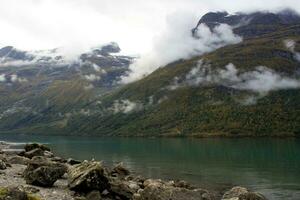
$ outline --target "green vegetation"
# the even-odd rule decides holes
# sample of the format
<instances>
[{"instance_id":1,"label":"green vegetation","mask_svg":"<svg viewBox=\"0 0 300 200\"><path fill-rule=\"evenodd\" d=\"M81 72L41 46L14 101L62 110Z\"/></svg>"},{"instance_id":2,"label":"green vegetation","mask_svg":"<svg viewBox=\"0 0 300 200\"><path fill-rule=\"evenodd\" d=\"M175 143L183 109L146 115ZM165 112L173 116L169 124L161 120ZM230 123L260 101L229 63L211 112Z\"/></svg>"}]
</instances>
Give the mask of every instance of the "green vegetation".
<instances>
[{"instance_id":1,"label":"green vegetation","mask_svg":"<svg viewBox=\"0 0 300 200\"><path fill-rule=\"evenodd\" d=\"M30 200L41 200L41 198L31 194L27 194L27 199Z\"/></svg>"},{"instance_id":2,"label":"green vegetation","mask_svg":"<svg viewBox=\"0 0 300 200\"><path fill-rule=\"evenodd\" d=\"M137 82L128 85L102 99L104 106L109 108L114 100L125 99L135 102L142 102L145 106L143 110L127 114L121 113L87 118L86 121L94 121L87 126L77 130L80 119L69 120L70 125L75 127L72 132L80 131L80 133L106 135L137 136L196 136L200 137L215 136L298 136L300 131L300 107L298 103L300 98L300 90L290 90L272 91L268 95L260 97L259 95L249 91L241 91L219 86L191 87L185 87L172 91L164 89L173 82L174 78L183 76L193 68L198 60L203 59L210 62L213 68L222 68L229 63L233 63L242 71L252 70L257 66L262 65L281 73L293 76L295 71L300 68L300 64L293 57L292 53L285 47L284 40L293 38L298 44L300 40L299 33L300 26L294 26L259 38L249 39L239 44L225 47L204 56L185 61L180 61L159 69L147 77ZM256 104L245 105L241 103L249 98L257 98ZM156 104L148 105L150 96ZM164 101L160 103L156 102L165 97Z\"/></svg>"},{"instance_id":3,"label":"green vegetation","mask_svg":"<svg viewBox=\"0 0 300 200\"><path fill-rule=\"evenodd\" d=\"M209 85L198 87L185 86L172 91L166 88L173 84L175 77L184 77L196 64L201 59L210 63L212 68L224 68L227 64L232 63L242 72L246 72L258 66L265 66L281 74L293 77L300 68L300 63L294 57L293 53L285 47L284 40L293 39L296 43L296 50L300 50L300 25L281 28L270 34L264 35L258 38L246 39L241 43L220 48L214 52L187 60L177 61L157 70L148 76L136 82L126 85L112 93L101 96L96 96L94 90L84 90L85 82L73 77L68 80L56 80L38 96L32 96L26 100L31 107L41 108L41 112L37 114L17 113L1 119L0 127L3 132L36 133L47 134L73 134L109 136L113 135L124 136L157 136L198 137L221 136L233 137L242 136L300 136L300 89L273 91L263 95L249 91L242 91L218 85ZM126 100L144 105L141 109L126 113L110 111L115 101ZM0 101L4 103L13 98L18 99L23 99L26 92L21 96L19 91L12 91L11 95L3 97ZM30 85L20 87L19 90L27 91ZM48 107L44 108L45 102L49 102ZM256 102L244 103L251 99Z\"/></svg>"}]
</instances>

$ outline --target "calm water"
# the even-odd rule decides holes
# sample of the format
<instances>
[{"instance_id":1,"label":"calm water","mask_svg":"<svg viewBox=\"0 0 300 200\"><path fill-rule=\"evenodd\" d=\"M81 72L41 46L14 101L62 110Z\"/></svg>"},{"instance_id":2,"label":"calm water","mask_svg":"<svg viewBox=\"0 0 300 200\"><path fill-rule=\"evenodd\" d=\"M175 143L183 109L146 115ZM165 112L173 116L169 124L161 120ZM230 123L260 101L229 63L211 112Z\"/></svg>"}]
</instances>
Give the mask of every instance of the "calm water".
<instances>
[{"instance_id":1,"label":"calm water","mask_svg":"<svg viewBox=\"0 0 300 200\"><path fill-rule=\"evenodd\" d=\"M0 135L0 140L15 142L39 142L48 143L51 148L58 154L65 157L72 157L78 159L89 159L94 158L98 160L103 160L109 165L122 161L126 166L136 173L148 177L168 179L184 179L194 184L208 188L222 188L237 185L245 186L262 193L270 199L300 199L300 139L166 139L132 138L89 138L85 137L27 136L6 136Z\"/></svg>"}]
</instances>

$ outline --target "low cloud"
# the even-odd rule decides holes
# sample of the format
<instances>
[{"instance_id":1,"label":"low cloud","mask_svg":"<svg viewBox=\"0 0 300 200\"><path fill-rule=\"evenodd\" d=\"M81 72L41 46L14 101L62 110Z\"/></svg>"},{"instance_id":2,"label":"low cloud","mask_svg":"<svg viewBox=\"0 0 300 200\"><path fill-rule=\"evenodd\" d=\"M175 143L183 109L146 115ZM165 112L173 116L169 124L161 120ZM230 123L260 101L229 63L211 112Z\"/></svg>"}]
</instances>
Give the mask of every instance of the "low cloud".
<instances>
[{"instance_id":1,"label":"low cloud","mask_svg":"<svg viewBox=\"0 0 300 200\"><path fill-rule=\"evenodd\" d=\"M22 66L31 65L37 63L34 61L29 61L17 60L13 60L11 61L1 61L0 63L0 67L4 67L17 66L15 67Z\"/></svg>"},{"instance_id":2,"label":"low cloud","mask_svg":"<svg viewBox=\"0 0 300 200\"><path fill-rule=\"evenodd\" d=\"M200 24L193 38L191 30L194 28L198 18L187 13L176 13L168 17L165 31L153 41L153 47L151 51L143 55L130 66L130 71L127 75L122 77L122 82L127 83L135 81L152 72L158 68L176 60L182 59L186 59L209 52L229 44L233 44L241 42L242 38L234 34L230 26L223 24L218 25L212 30L203 24Z\"/></svg>"},{"instance_id":3,"label":"low cloud","mask_svg":"<svg viewBox=\"0 0 300 200\"><path fill-rule=\"evenodd\" d=\"M11 82L17 82L22 83L23 82L27 82L27 79L26 78L22 78L15 74L13 74L10 76L11 80L10 78Z\"/></svg>"},{"instance_id":4,"label":"low cloud","mask_svg":"<svg viewBox=\"0 0 300 200\"><path fill-rule=\"evenodd\" d=\"M294 56L296 60L300 62L300 53L295 51L296 46L296 42L294 40L290 39L286 40L285 39L284 43L287 49L290 50L293 54L294 52Z\"/></svg>"},{"instance_id":5,"label":"low cloud","mask_svg":"<svg viewBox=\"0 0 300 200\"><path fill-rule=\"evenodd\" d=\"M102 74L106 74L107 73L105 69L102 68L96 64L93 63L92 65L93 69L97 72L100 72Z\"/></svg>"},{"instance_id":6,"label":"low cloud","mask_svg":"<svg viewBox=\"0 0 300 200\"><path fill-rule=\"evenodd\" d=\"M5 74L0 74L0 82L6 82L6 79Z\"/></svg>"},{"instance_id":7,"label":"low cloud","mask_svg":"<svg viewBox=\"0 0 300 200\"><path fill-rule=\"evenodd\" d=\"M97 81L101 79L101 77L94 74L90 74L88 75L84 75L85 79L92 82L95 81Z\"/></svg>"},{"instance_id":8,"label":"low cloud","mask_svg":"<svg viewBox=\"0 0 300 200\"><path fill-rule=\"evenodd\" d=\"M140 110L143 107L142 104L125 99L126 100L120 100L114 101L114 103L112 107L111 106L111 110L116 114L117 113L124 113L126 114L131 112Z\"/></svg>"},{"instance_id":9,"label":"low cloud","mask_svg":"<svg viewBox=\"0 0 300 200\"><path fill-rule=\"evenodd\" d=\"M8 75L4 74L0 74L0 82L7 82L18 83L16 82L21 83L23 83L29 81L25 78L20 77L16 74Z\"/></svg>"},{"instance_id":10,"label":"low cloud","mask_svg":"<svg viewBox=\"0 0 300 200\"><path fill-rule=\"evenodd\" d=\"M265 94L271 91L278 90L291 89L295 89L300 88L300 80L295 78L288 77L280 74L271 69L264 66L259 66L254 69L256 70L245 72L241 72L231 63L226 66L222 69L213 70L210 64L204 63L202 60L198 62L197 66L190 70L190 71L184 78L174 77L174 83L167 88L173 90L183 86L200 86L212 84L221 85L239 90L245 90L255 92L261 94Z\"/></svg>"},{"instance_id":11,"label":"low cloud","mask_svg":"<svg viewBox=\"0 0 300 200\"><path fill-rule=\"evenodd\" d=\"M93 69L97 72L100 72L101 68L97 65L96 64L92 64Z\"/></svg>"},{"instance_id":12,"label":"low cloud","mask_svg":"<svg viewBox=\"0 0 300 200\"><path fill-rule=\"evenodd\" d=\"M85 86L84 85L84 90L92 90L94 88L93 84L89 84Z\"/></svg>"}]
</instances>

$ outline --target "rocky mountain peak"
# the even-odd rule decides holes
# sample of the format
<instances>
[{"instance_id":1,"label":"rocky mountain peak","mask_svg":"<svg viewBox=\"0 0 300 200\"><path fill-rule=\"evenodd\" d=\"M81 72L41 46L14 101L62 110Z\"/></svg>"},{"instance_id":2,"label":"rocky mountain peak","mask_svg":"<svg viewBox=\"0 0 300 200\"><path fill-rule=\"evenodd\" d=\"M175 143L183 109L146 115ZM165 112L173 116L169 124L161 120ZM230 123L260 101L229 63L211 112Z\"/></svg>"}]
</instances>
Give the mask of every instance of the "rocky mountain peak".
<instances>
[{"instance_id":1,"label":"rocky mountain peak","mask_svg":"<svg viewBox=\"0 0 300 200\"><path fill-rule=\"evenodd\" d=\"M229 14L226 12L210 12L202 16L198 22L196 27L192 31L194 36L200 24L205 24L211 29L220 24L226 24L232 26L235 33L246 38L255 37L268 33L272 32L283 26L290 26L294 24L300 24L300 15L296 11L289 9L285 9L278 12L267 12L263 11L248 13L241 13Z\"/></svg>"}]
</instances>

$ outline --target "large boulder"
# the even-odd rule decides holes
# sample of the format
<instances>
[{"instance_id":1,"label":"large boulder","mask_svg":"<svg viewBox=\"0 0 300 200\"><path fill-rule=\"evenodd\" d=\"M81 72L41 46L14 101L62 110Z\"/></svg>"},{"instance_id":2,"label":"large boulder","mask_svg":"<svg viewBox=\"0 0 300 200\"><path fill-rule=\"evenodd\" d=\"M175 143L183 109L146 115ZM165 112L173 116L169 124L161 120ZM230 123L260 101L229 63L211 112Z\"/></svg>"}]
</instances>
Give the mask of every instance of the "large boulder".
<instances>
[{"instance_id":1,"label":"large boulder","mask_svg":"<svg viewBox=\"0 0 300 200\"><path fill-rule=\"evenodd\" d=\"M26 144L24 148L26 152L28 152L38 148L44 151L50 151L50 148L42 144L34 143L30 144Z\"/></svg>"},{"instance_id":2,"label":"large boulder","mask_svg":"<svg viewBox=\"0 0 300 200\"><path fill-rule=\"evenodd\" d=\"M139 185L136 182L132 181L125 181L116 179L116 180L110 182L110 187L111 185L110 191L113 195L118 197L122 199L126 199L127 200L132 199L133 195L140 189Z\"/></svg>"},{"instance_id":3,"label":"large boulder","mask_svg":"<svg viewBox=\"0 0 300 200\"><path fill-rule=\"evenodd\" d=\"M237 186L235 187L234 187L230 190L225 193L222 198L222 200L266 200L266 198L262 195L258 193L249 192L247 188Z\"/></svg>"},{"instance_id":4,"label":"large boulder","mask_svg":"<svg viewBox=\"0 0 300 200\"><path fill-rule=\"evenodd\" d=\"M169 199L176 200L211 200L213 199L212 195L208 193L208 191L200 189L195 189L191 190L184 188L177 187L166 185L162 182L159 179L158 181L154 180L147 180L145 184L145 188L138 191L138 193L134 194L133 199L136 200L171 200Z\"/></svg>"},{"instance_id":5,"label":"large boulder","mask_svg":"<svg viewBox=\"0 0 300 200\"><path fill-rule=\"evenodd\" d=\"M70 189L79 192L88 192L93 190L97 190L102 191L109 188L109 184L108 179L105 175L104 168L101 163L102 162L90 161L83 161L82 163L75 165L71 167L70 168L68 172L69 184L68 184Z\"/></svg>"},{"instance_id":6,"label":"large boulder","mask_svg":"<svg viewBox=\"0 0 300 200\"><path fill-rule=\"evenodd\" d=\"M49 187L53 186L53 184L67 172L67 168L65 165L58 163L50 161L43 157L38 156L33 158L32 159L28 164L27 167L24 172L24 179L25 179L27 184L28 184L45 187Z\"/></svg>"}]
</instances>

